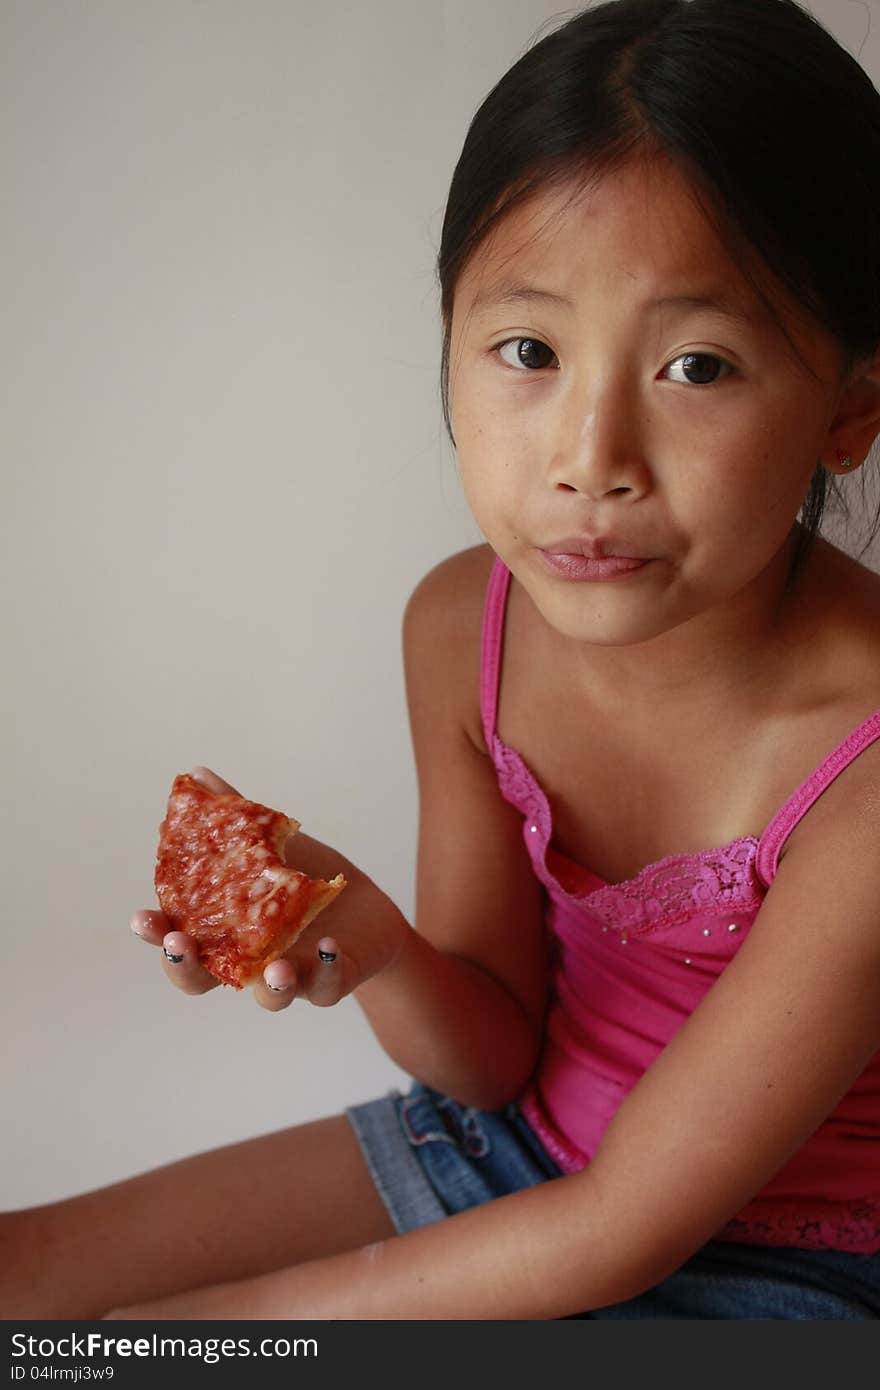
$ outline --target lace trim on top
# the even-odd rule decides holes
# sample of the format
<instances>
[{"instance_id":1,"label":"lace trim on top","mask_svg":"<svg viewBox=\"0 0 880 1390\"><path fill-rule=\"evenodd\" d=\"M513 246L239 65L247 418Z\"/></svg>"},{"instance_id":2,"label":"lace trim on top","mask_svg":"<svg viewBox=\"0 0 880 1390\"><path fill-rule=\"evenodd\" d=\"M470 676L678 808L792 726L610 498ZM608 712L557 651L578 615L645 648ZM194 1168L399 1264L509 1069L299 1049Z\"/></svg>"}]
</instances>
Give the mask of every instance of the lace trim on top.
<instances>
[{"instance_id":1,"label":"lace trim on top","mask_svg":"<svg viewBox=\"0 0 880 1390\"><path fill-rule=\"evenodd\" d=\"M547 865L547 855L552 837L552 816L546 794L520 755L495 735L491 746L502 796L526 815L524 831L534 868L546 888L587 909L606 926L642 936L686 921L697 912L749 912L762 904L765 890L758 879L755 868L759 841L750 835L695 854L668 856L646 866L634 878L613 884L586 870L598 886L580 894L566 889Z\"/></svg>"},{"instance_id":2,"label":"lace trim on top","mask_svg":"<svg viewBox=\"0 0 880 1390\"><path fill-rule=\"evenodd\" d=\"M810 1197L808 1204L808 1215L804 1203L774 1202L770 1211L763 1202L751 1203L721 1229L714 1238L723 1242L784 1246L820 1250L842 1250L865 1254L880 1254L880 1200L872 1198L848 1199L844 1205L824 1199Z\"/></svg>"}]
</instances>

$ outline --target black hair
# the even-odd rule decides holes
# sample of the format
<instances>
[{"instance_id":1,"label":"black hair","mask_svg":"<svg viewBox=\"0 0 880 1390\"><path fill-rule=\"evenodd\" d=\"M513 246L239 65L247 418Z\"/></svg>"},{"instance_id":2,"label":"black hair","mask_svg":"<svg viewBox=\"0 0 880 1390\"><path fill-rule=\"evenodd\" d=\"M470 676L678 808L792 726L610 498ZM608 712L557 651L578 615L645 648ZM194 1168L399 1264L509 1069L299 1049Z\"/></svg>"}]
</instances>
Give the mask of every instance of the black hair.
<instances>
[{"instance_id":1,"label":"black hair","mask_svg":"<svg viewBox=\"0 0 880 1390\"><path fill-rule=\"evenodd\" d=\"M777 284L839 343L844 373L878 352L880 340L880 96L862 67L797 0L607 0L577 14L528 48L487 95L470 125L450 186L437 261L443 328L441 395L446 431L455 447L449 408L449 350L455 287L467 262L504 215L541 189L569 185L579 171L587 183L635 158L667 157L686 177L711 223L775 318L765 289ZM850 516L837 479L818 463L800 511L784 593L792 590L814 545L829 496ZM864 552L880 526L880 506L873 523Z\"/></svg>"}]
</instances>

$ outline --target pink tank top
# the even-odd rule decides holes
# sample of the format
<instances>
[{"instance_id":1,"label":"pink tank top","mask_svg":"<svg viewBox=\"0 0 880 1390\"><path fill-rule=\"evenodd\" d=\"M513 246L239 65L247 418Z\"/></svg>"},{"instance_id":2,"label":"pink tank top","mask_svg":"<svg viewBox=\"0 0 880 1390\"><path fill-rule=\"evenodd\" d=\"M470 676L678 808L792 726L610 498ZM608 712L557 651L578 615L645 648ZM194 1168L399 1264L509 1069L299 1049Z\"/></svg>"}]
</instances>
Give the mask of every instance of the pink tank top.
<instances>
[{"instance_id":1,"label":"pink tank top","mask_svg":"<svg viewBox=\"0 0 880 1390\"><path fill-rule=\"evenodd\" d=\"M773 881L782 844L804 814L845 767L880 735L880 710L851 733L781 807L759 839L749 835L697 854L670 856L647 866L632 880L611 884L554 850L551 810L544 791L519 754L501 741L496 732L500 658L510 572L497 558L490 575L483 624L481 686L482 724L503 797L522 814L524 839L536 876L547 891L548 926L554 939L553 992L541 1060L520 1104L524 1115L564 1173L586 1167L619 1104L690 1014L742 944ZM880 1052L825 1122L774 1178L715 1238L723 1241L872 1253L880 1251Z\"/></svg>"}]
</instances>

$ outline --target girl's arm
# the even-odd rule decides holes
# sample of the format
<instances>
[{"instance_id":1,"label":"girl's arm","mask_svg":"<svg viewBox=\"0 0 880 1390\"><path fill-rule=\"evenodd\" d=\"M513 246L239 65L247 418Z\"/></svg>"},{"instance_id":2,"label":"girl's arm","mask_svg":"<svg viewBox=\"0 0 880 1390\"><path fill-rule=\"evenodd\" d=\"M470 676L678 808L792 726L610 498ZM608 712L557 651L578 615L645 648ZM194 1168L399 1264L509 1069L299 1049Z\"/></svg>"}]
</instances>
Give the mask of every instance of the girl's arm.
<instances>
[{"instance_id":1,"label":"girl's arm","mask_svg":"<svg viewBox=\"0 0 880 1390\"><path fill-rule=\"evenodd\" d=\"M521 1093L538 1060L549 985L549 968L543 897L523 843L521 816L501 798L493 764L479 748L479 669L482 614L490 560L483 545L442 562L419 583L407 606L403 627L403 648L409 715L419 787L419 829L415 925L395 963L354 991L382 1047L405 1071L469 1106L496 1109Z\"/></svg>"},{"instance_id":2,"label":"girl's arm","mask_svg":"<svg viewBox=\"0 0 880 1390\"><path fill-rule=\"evenodd\" d=\"M880 1046L880 871L876 848L880 743L869 748L834 781L793 836L760 912L738 953L694 1012L619 1107L589 1168L379 1244L239 1283L117 1312L118 1317L248 1317L318 1319L555 1319L632 1298L674 1272L770 1181L835 1108Z\"/></svg>"}]
</instances>

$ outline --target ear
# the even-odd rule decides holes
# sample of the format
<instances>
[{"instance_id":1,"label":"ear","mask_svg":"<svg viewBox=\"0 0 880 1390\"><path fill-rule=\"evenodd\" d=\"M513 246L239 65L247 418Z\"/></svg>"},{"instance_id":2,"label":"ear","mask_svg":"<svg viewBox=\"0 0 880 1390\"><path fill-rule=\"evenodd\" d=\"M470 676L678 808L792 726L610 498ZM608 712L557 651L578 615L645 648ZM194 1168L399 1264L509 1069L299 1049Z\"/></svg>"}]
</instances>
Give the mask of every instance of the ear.
<instances>
[{"instance_id":1,"label":"ear","mask_svg":"<svg viewBox=\"0 0 880 1390\"><path fill-rule=\"evenodd\" d=\"M837 411L829 428L823 460L824 465L830 472L848 474L863 464L868 453L880 433L880 351L871 358L864 359L852 369L841 391ZM852 462L848 467L843 466L838 456L838 450L842 456L851 458Z\"/></svg>"}]
</instances>

